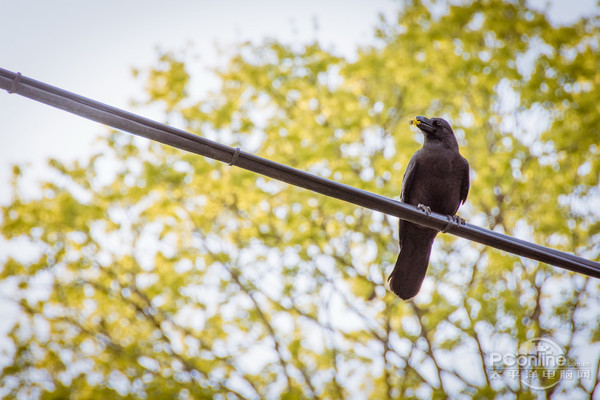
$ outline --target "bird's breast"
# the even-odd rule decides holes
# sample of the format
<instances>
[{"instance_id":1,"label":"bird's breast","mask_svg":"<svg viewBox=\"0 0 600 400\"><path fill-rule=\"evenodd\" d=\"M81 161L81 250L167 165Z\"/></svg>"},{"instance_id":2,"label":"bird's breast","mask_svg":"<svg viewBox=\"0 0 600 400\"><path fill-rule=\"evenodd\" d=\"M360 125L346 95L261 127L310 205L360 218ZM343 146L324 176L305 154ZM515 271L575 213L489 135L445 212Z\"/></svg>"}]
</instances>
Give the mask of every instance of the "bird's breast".
<instances>
[{"instance_id":1,"label":"bird's breast","mask_svg":"<svg viewBox=\"0 0 600 400\"><path fill-rule=\"evenodd\" d=\"M411 196L411 203L415 205L420 203L428 206L434 211L443 214L455 214L460 204L460 194L462 181L464 173L462 169L463 165L460 154L456 153L450 157L446 154L436 157L432 157L428 158L428 165L424 168L419 168L415 177L415 181L417 185L413 184L414 191Z\"/></svg>"}]
</instances>

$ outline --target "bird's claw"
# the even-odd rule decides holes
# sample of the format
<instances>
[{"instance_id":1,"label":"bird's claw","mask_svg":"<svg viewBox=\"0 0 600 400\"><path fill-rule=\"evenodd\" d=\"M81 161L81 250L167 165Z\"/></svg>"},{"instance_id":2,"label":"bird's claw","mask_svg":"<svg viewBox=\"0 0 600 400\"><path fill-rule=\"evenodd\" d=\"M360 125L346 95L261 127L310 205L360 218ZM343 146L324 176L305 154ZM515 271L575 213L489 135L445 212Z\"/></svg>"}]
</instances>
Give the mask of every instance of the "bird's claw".
<instances>
[{"instance_id":1,"label":"bird's claw","mask_svg":"<svg viewBox=\"0 0 600 400\"><path fill-rule=\"evenodd\" d=\"M459 226L465 225L466 221L464 219L457 215L447 215L448 224L440 232L445 233L449 231L451 227L455 224Z\"/></svg>"},{"instance_id":2,"label":"bird's claw","mask_svg":"<svg viewBox=\"0 0 600 400\"><path fill-rule=\"evenodd\" d=\"M447 215L448 224L440 232L444 233L448 232L453 225L454 224L458 225L456 226L461 226L465 225L466 221L464 219L457 215ZM417 208L429 216L432 212L431 208L429 206L418 203Z\"/></svg>"},{"instance_id":3,"label":"bird's claw","mask_svg":"<svg viewBox=\"0 0 600 400\"><path fill-rule=\"evenodd\" d=\"M430 207L422 204L419 204L418 203L417 208L423 212L427 215L430 215L431 213L432 212Z\"/></svg>"},{"instance_id":4,"label":"bird's claw","mask_svg":"<svg viewBox=\"0 0 600 400\"><path fill-rule=\"evenodd\" d=\"M466 221L464 219L457 215L453 215L452 217L451 215L452 220L458 225L465 225L466 223Z\"/></svg>"}]
</instances>

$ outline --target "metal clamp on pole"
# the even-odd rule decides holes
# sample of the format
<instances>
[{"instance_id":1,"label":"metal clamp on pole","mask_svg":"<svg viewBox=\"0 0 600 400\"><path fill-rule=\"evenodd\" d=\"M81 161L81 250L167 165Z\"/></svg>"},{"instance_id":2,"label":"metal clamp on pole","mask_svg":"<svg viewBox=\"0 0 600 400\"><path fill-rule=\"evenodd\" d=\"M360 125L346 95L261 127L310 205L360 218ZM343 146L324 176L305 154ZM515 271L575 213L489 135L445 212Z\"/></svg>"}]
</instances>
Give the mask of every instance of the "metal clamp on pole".
<instances>
[{"instance_id":1,"label":"metal clamp on pole","mask_svg":"<svg viewBox=\"0 0 600 400\"><path fill-rule=\"evenodd\" d=\"M231 160L228 164L228 165L233 166L235 165L240 155L241 151L239 147L236 147Z\"/></svg>"},{"instance_id":2,"label":"metal clamp on pole","mask_svg":"<svg viewBox=\"0 0 600 400\"><path fill-rule=\"evenodd\" d=\"M10 94L12 94L16 92L16 88L22 76L23 75L19 72L18 71L13 81L12 82L11 87L6 91Z\"/></svg>"}]
</instances>

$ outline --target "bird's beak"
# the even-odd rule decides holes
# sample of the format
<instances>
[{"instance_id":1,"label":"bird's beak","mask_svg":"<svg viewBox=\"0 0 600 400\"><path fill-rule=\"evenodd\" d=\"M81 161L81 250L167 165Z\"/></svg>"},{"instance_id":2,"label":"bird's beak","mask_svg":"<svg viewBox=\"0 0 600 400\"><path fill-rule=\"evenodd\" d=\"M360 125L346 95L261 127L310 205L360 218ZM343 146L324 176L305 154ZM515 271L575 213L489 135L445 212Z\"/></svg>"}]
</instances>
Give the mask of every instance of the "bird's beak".
<instances>
[{"instance_id":1,"label":"bird's beak","mask_svg":"<svg viewBox=\"0 0 600 400\"><path fill-rule=\"evenodd\" d=\"M431 120L425 117L421 116L416 116L415 119L418 123L415 124L419 129L425 133L429 133L433 131L434 128Z\"/></svg>"}]
</instances>

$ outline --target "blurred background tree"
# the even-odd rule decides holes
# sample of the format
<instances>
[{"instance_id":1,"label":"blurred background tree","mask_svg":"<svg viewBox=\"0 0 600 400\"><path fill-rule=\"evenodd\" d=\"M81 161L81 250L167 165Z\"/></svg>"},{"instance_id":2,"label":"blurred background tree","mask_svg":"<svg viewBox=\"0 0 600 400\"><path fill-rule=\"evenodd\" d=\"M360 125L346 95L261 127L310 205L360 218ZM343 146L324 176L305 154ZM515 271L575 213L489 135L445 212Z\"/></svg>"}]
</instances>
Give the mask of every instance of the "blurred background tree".
<instances>
[{"instance_id":1,"label":"blurred background tree","mask_svg":"<svg viewBox=\"0 0 600 400\"><path fill-rule=\"evenodd\" d=\"M3 265L0 278L22 313L8 338L15 346L4 355L10 360L0 376L1 393L10 398L360 398L584 398L598 396L599 281L444 235L438 236L424 288L414 301L403 302L386 290L385 282L397 255L397 219L301 190L245 171L112 131L104 140L104 150L82 163L48 162L56 178L42 184L39 198L26 198L21 192L22 169L14 167L11 203L3 208L2 235L30 252L27 262L10 259ZM466 2L459 5L403 1L396 20L381 20L371 47L361 49L356 60L343 60L314 43L298 48L274 41L240 45L226 68L216 71L221 89L200 100L188 95L194 74L186 68L185 57L161 52L155 66L139 74L147 80L148 103L163 105L166 119L198 134L325 177L398 199L403 171L422 138L407 122L415 115L442 116L452 121L463 153L472 166L472 190L460 214L473 223L597 260L600 251L599 176L600 113L596 88L600 85L599 21L596 16L559 28L521 1ZM520 380L493 368L489 355L494 352L515 353L523 342L543 336L558 342L571 362L579 363L590 373L544 383L546 390L531 389L537 381Z\"/></svg>"}]
</instances>

